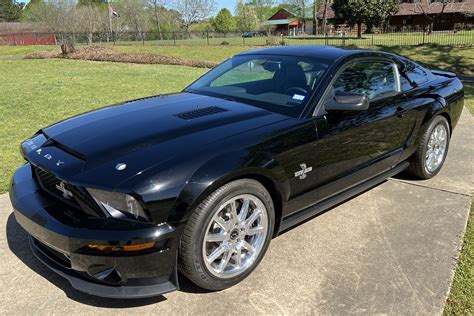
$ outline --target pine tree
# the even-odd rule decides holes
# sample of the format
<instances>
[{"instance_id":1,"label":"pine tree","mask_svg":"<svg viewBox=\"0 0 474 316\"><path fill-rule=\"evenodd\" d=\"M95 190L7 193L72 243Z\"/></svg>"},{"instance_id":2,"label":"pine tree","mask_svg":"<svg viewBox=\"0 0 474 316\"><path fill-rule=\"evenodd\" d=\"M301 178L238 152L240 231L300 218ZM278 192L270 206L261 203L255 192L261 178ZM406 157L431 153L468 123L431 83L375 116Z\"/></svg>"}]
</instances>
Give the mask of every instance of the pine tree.
<instances>
[{"instance_id":1,"label":"pine tree","mask_svg":"<svg viewBox=\"0 0 474 316\"><path fill-rule=\"evenodd\" d=\"M224 35L227 33L235 30L236 26L235 20L231 13L228 9L224 8L219 11L219 12L216 17L212 20L212 24L215 30L224 34Z\"/></svg>"},{"instance_id":2,"label":"pine tree","mask_svg":"<svg viewBox=\"0 0 474 316\"><path fill-rule=\"evenodd\" d=\"M23 3L18 3L14 0L0 0L0 22L8 22L17 21L21 18L24 5Z\"/></svg>"}]
</instances>

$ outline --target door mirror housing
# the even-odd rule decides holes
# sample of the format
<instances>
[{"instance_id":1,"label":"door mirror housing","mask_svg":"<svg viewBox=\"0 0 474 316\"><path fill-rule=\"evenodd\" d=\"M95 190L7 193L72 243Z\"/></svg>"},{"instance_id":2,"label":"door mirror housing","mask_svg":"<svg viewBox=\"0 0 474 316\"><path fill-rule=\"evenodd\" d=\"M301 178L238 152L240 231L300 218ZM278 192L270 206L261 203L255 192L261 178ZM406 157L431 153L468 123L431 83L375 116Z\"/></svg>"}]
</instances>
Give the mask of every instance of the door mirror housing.
<instances>
[{"instance_id":1,"label":"door mirror housing","mask_svg":"<svg viewBox=\"0 0 474 316\"><path fill-rule=\"evenodd\" d=\"M363 111L369 109L369 101L366 95L361 93L337 92L332 100L330 100L326 103L324 107L326 111Z\"/></svg>"}]
</instances>

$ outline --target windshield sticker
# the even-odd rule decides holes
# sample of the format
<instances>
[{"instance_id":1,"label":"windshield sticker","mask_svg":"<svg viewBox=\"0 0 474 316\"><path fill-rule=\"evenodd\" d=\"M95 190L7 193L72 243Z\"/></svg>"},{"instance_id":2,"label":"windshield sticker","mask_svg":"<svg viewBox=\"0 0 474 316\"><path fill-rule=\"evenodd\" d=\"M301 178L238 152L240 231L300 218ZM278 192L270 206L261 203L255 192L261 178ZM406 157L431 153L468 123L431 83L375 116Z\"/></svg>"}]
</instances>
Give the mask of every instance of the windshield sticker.
<instances>
[{"instance_id":1,"label":"windshield sticker","mask_svg":"<svg viewBox=\"0 0 474 316\"><path fill-rule=\"evenodd\" d=\"M297 94L294 94L292 98L294 100L303 101L305 98L305 96Z\"/></svg>"}]
</instances>

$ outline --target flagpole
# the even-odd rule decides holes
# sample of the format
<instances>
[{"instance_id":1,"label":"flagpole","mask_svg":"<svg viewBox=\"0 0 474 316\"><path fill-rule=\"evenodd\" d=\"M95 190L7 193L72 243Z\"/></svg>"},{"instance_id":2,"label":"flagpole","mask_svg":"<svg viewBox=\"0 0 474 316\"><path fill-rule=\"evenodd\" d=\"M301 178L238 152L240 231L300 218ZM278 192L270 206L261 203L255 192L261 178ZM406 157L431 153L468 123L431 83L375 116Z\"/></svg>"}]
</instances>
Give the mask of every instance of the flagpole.
<instances>
[{"instance_id":1,"label":"flagpole","mask_svg":"<svg viewBox=\"0 0 474 316\"><path fill-rule=\"evenodd\" d=\"M115 46L115 38L113 33L112 18L111 0L108 0L107 2L108 6L108 10L109 26L109 30L113 41Z\"/></svg>"}]
</instances>

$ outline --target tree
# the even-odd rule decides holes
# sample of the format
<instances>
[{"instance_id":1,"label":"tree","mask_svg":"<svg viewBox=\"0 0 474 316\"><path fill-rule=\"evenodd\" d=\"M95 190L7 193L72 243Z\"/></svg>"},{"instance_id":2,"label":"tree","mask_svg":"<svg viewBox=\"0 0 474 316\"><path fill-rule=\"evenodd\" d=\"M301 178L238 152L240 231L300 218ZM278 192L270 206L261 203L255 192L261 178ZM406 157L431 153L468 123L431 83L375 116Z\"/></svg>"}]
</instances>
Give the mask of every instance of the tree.
<instances>
[{"instance_id":1,"label":"tree","mask_svg":"<svg viewBox=\"0 0 474 316\"><path fill-rule=\"evenodd\" d=\"M334 0L332 7L337 17L342 19L351 26L357 25L358 29L358 37L361 38L361 28L362 22L366 24L368 33L372 32L373 27L379 26L391 15L397 12L399 7L399 0Z\"/></svg>"},{"instance_id":2,"label":"tree","mask_svg":"<svg viewBox=\"0 0 474 316\"><path fill-rule=\"evenodd\" d=\"M317 35L318 33L318 13L320 9L322 0L314 0L313 3L313 10L312 14L313 24L313 35Z\"/></svg>"},{"instance_id":3,"label":"tree","mask_svg":"<svg viewBox=\"0 0 474 316\"><path fill-rule=\"evenodd\" d=\"M26 16L26 20L32 22L37 23L41 25L48 31L58 33L63 33L68 31L66 27L70 24L67 21L67 12L66 7L61 4L63 3L48 1L49 2L39 1L30 6Z\"/></svg>"},{"instance_id":4,"label":"tree","mask_svg":"<svg viewBox=\"0 0 474 316\"><path fill-rule=\"evenodd\" d=\"M229 10L225 8L224 8L219 11L219 12L216 17L212 20L212 25L217 32L220 32L224 34L224 36L229 32L234 31L236 27L235 19L234 18Z\"/></svg>"},{"instance_id":5,"label":"tree","mask_svg":"<svg viewBox=\"0 0 474 316\"><path fill-rule=\"evenodd\" d=\"M144 33L147 28L149 20L146 9L146 4L145 0L123 0L115 4L120 15L120 19L121 19L125 22L129 29L134 31L137 39L144 41Z\"/></svg>"},{"instance_id":6,"label":"tree","mask_svg":"<svg viewBox=\"0 0 474 316\"><path fill-rule=\"evenodd\" d=\"M287 9L297 16L302 22L302 30L304 33L306 20L308 10L310 10L311 5L311 1L309 0L290 0L286 2L287 6L286 5Z\"/></svg>"},{"instance_id":7,"label":"tree","mask_svg":"<svg viewBox=\"0 0 474 316\"><path fill-rule=\"evenodd\" d=\"M40 3L44 1L42 0L30 0L26 5L24 9L25 11L23 12L28 12L31 7L38 3Z\"/></svg>"},{"instance_id":8,"label":"tree","mask_svg":"<svg viewBox=\"0 0 474 316\"><path fill-rule=\"evenodd\" d=\"M160 28L162 31L164 40L165 39L171 39L173 36L173 32L181 29L181 19L182 21L180 14L176 10L172 9L163 8L160 12Z\"/></svg>"},{"instance_id":9,"label":"tree","mask_svg":"<svg viewBox=\"0 0 474 316\"><path fill-rule=\"evenodd\" d=\"M207 18L215 10L216 4L214 0L178 0L175 5L175 9L180 13L182 22L182 24L190 36L190 28L191 24L201 21Z\"/></svg>"},{"instance_id":10,"label":"tree","mask_svg":"<svg viewBox=\"0 0 474 316\"><path fill-rule=\"evenodd\" d=\"M163 13L167 11L168 10L164 7L168 4L168 0L148 0L147 6L152 9L153 13L152 18L153 22L156 27L156 29L158 32L160 40L164 39L163 38L162 29L162 23Z\"/></svg>"},{"instance_id":11,"label":"tree","mask_svg":"<svg viewBox=\"0 0 474 316\"><path fill-rule=\"evenodd\" d=\"M361 38L361 26L364 21L364 16L365 12L364 7L366 0L334 0L332 7L336 16L344 21L351 26L357 25L357 32L358 38Z\"/></svg>"},{"instance_id":12,"label":"tree","mask_svg":"<svg viewBox=\"0 0 474 316\"><path fill-rule=\"evenodd\" d=\"M255 31L258 25L259 21L253 6L249 6L245 5L242 1L238 1L236 8L236 25L238 30L245 32Z\"/></svg>"},{"instance_id":13,"label":"tree","mask_svg":"<svg viewBox=\"0 0 474 316\"><path fill-rule=\"evenodd\" d=\"M328 4L328 0L323 0L323 10L322 25L322 29L324 34L328 33L327 32L326 26L327 20L327 14Z\"/></svg>"},{"instance_id":14,"label":"tree","mask_svg":"<svg viewBox=\"0 0 474 316\"><path fill-rule=\"evenodd\" d=\"M81 6L104 6L107 4L107 0L78 0L78 5Z\"/></svg>"},{"instance_id":15,"label":"tree","mask_svg":"<svg viewBox=\"0 0 474 316\"><path fill-rule=\"evenodd\" d=\"M396 13L399 9L399 0L387 0L379 1L375 0L371 0L366 2L364 18L364 22L366 25L366 33L372 33L374 27L379 27L383 25L387 18Z\"/></svg>"},{"instance_id":16,"label":"tree","mask_svg":"<svg viewBox=\"0 0 474 316\"><path fill-rule=\"evenodd\" d=\"M275 7L277 1L273 0L248 0L245 4L245 5L250 6L252 6L257 17L260 23L265 21L278 11L278 7Z\"/></svg>"},{"instance_id":17,"label":"tree","mask_svg":"<svg viewBox=\"0 0 474 316\"><path fill-rule=\"evenodd\" d=\"M14 0L0 0L0 22L4 21L6 22L19 21L22 15L22 12L24 7L24 3L18 3Z\"/></svg>"},{"instance_id":18,"label":"tree","mask_svg":"<svg viewBox=\"0 0 474 316\"><path fill-rule=\"evenodd\" d=\"M27 14L25 14L25 19L28 21L37 23L43 26L47 30L51 32L58 33L60 37L60 42L64 44L70 44L74 42L74 35L77 31L78 22L75 13L75 4L73 1L65 0L48 0L47 2L43 1L33 4L28 10Z\"/></svg>"},{"instance_id":19,"label":"tree","mask_svg":"<svg viewBox=\"0 0 474 316\"><path fill-rule=\"evenodd\" d=\"M89 45L93 43L93 34L97 32L105 30L105 10L101 10L97 5L81 5L76 8L74 13L76 17L77 25L76 29L79 32L86 34Z\"/></svg>"},{"instance_id":20,"label":"tree","mask_svg":"<svg viewBox=\"0 0 474 316\"><path fill-rule=\"evenodd\" d=\"M434 25L443 14L447 5L454 2L454 0L426 0L426 5L427 3L426 9L423 5L422 1L420 0L414 0L415 6L421 10L423 14L428 20L429 21L428 34L431 34L433 30ZM439 13L433 13L434 6L436 6L437 5L442 5L441 9Z\"/></svg>"}]
</instances>

